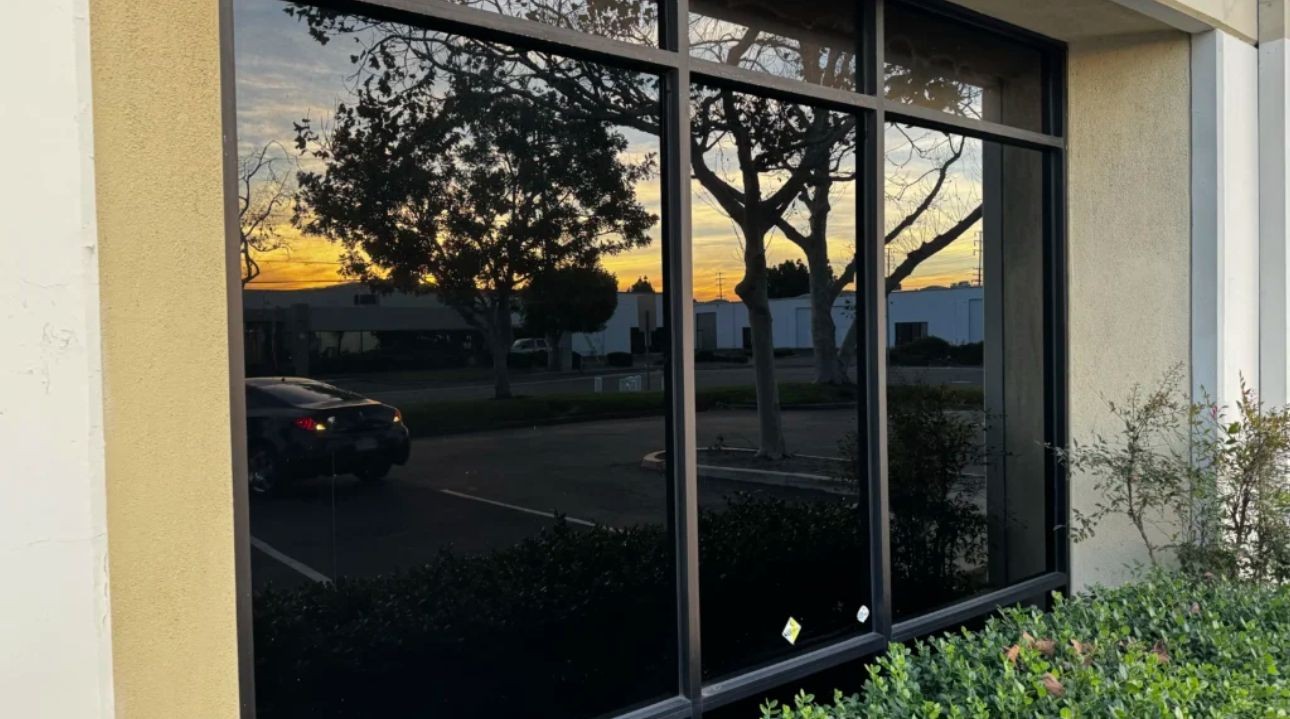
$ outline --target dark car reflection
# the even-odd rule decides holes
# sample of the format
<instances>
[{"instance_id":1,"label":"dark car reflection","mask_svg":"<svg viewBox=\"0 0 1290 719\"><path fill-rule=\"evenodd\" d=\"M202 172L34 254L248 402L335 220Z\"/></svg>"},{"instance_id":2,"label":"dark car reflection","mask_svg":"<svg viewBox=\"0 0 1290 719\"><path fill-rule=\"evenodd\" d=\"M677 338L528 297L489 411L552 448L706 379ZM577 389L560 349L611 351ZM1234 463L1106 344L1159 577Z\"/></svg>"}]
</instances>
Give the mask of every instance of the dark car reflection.
<instances>
[{"instance_id":1,"label":"dark car reflection","mask_svg":"<svg viewBox=\"0 0 1290 719\"><path fill-rule=\"evenodd\" d=\"M398 409L316 380L289 377L249 378L246 382L248 450L248 477L251 490L259 494L270 494L290 481L325 475L353 474L366 481L375 481L385 477L393 465L404 465L410 456L410 437Z\"/></svg>"}]
</instances>

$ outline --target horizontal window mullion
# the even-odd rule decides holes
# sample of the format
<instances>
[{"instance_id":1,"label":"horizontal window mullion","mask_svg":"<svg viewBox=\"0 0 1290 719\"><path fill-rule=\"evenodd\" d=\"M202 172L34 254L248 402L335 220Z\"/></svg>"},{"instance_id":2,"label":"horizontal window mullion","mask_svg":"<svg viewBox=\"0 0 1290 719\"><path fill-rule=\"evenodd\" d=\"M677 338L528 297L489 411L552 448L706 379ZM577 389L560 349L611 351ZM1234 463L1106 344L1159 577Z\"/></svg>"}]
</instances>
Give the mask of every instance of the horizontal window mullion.
<instances>
[{"instance_id":1,"label":"horizontal window mullion","mask_svg":"<svg viewBox=\"0 0 1290 719\"><path fill-rule=\"evenodd\" d=\"M1055 572L1045 574L936 610L915 618L894 623L890 641L902 642L958 626L969 620L986 615L1003 606L1019 601L1036 594L1065 588L1068 583L1068 577L1065 573Z\"/></svg>"},{"instance_id":2,"label":"horizontal window mullion","mask_svg":"<svg viewBox=\"0 0 1290 719\"><path fill-rule=\"evenodd\" d=\"M630 43L577 30L468 7L448 0L361 0L362 4L410 14L449 26L446 30L475 35L482 31L490 35L487 39L508 43L522 49L535 49L585 57L657 72L679 67L686 58L673 51Z\"/></svg>"},{"instance_id":3,"label":"horizontal window mullion","mask_svg":"<svg viewBox=\"0 0 1290 719\"><path fill-rule=\"evenodd\" d=\"M703 709L708 710L761 693L773 688L857 658L878 654L886 649L887 641L882 635L871 632L849 638L791 658L705 686L703 690Z\"/></svg>"},{"instance_id":4,"label":"horizontal window mullion","mask_svg":"<svg viewBox=\"0 0 1290 719\"><path fill-rule=\"evenodd\" d=\"M800 80L778 76L700 59L689 59L693 81L733 86L738 90L760 95L771 94L787 100L822 105L844 110L853 109L872 109L877 107L877 98L847 90L838 89L805 82Z\"/></svg>"},{"instance_id":5,"label":"horizontal window mullion","mask_svg":"<svg viewBox=\"0 0 1290 719\"><path fill-rule=\"evenodd\" d=\"M1035 149L1065 149L1064 138L994 122L967 118L909 104L883 99L881 103L885 111L887 122L909 124L960 133L967 136Z\"/></svg>"},{"instance_id":6,"label":"horizontal window mullion","mask_svg":"<svg viewBox=\"0 0 1290 719\"><path fill-rule=\"evenodd\" d=\"M679 696L631 711L614 717L614 719L685 719L692 716L692 702L686 697Z\"/></svg>"}]
</instances>

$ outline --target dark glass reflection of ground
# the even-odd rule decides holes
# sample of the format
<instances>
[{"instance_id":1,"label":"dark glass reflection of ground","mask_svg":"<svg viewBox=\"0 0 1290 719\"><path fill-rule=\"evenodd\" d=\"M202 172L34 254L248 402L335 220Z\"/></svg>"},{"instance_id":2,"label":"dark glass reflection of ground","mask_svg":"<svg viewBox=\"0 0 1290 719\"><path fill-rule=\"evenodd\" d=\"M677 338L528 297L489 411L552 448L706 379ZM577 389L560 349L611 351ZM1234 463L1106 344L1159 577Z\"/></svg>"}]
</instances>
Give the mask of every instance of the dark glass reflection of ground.
<instances>
[{"instance_id":1,"label":"dark glass reflection of ground","mask_svg":"<svg viewBox=\"0 0 1290 719\"><path fill-rule=\"evenodd\" d=\"M590 716L662 696L675 677L675 574L668 517L667 475L641 460L663 448L662 394L656 390L625 394L644 406L644 416L445 433L431 427L469 421L459 408L474 403L493 409L488 387L461 380L431 386L422 378L359 374L336 382L404 408L415 437L409 462L375 485L348 476L297 481L272 498L256 498L251 508L262 713L268 716L349 716L336 708L359 702L392 716L483 707L511 717L515 706L547 705L555 711L534 716ZM855 620L836 593L838 575L858 590L867 575L852 564L864 540L854 495L706 476L700 481L705 599L705 663L711 675L726 673L788 646L778 633L791 612L809 623L803 646L823 636L825 613ZM837 456L840 427L855 426L853 407L792 412L786 428L788 444L801 454ZM516 389L534 401L546 397L574 397L570 390L633 375L644 381L643 370L595 370L517 377ZM755 412L746 406L705 403L699 443L736 449L755 427ZM700 370L700 396L737 398L746 367ZM782 375L790 381L812 372L809 361L785 357ZM437 397L458 415L426 415ZM335 684L338 666L352 680ZM658 387L662 379L655 369L647 386Z\"/></svg>"},{"instance_id":2,"label":"dark glass reflection of ground","mask_svg":"<svg viewBox=\"0 0 1290 719\"><path fill-rule=\"evenodd\" d=\"M261 716L422 716L439 714L505 716L592 716L666 696L675 679L675 573L668 536L666 475L641 468L641 458L664 441L662 412L646 417L416 437L408 463L377 484L346 477L309 479L284 488L278 496L256 499L252 511L253 559ZM408 422L417 435L415 403Z\"/></svg>"}]
</instances>

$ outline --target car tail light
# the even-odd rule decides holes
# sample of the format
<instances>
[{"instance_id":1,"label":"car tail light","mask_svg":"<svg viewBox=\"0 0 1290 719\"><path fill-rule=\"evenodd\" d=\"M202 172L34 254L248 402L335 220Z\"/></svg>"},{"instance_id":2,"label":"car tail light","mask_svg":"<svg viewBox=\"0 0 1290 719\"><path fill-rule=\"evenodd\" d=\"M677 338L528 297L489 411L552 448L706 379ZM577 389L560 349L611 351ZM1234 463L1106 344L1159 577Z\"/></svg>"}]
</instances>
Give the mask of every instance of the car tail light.
<instances>
[{"instance_id":1,"label":"car tail light","mask_svg":"<svg viewBox=\"0 0 1290 719\"><path fill-rule=\"evenodd\" d=\"M395 423L402 423L403 418L401 412L397 409L395 409L392 421Z\"/></svg>"},{"instance_id":2,"label":"car tail light","mask_svg":"<svg viewBox=\"0 0 1290 719\"><path fill-rule=\"evenodd\" d=\"M304 430L314 432L322 432L327 429L327 425L320 420L310 417L301 417L293 420L293 424L297 427Z\"/></svg>"}]
</instances>

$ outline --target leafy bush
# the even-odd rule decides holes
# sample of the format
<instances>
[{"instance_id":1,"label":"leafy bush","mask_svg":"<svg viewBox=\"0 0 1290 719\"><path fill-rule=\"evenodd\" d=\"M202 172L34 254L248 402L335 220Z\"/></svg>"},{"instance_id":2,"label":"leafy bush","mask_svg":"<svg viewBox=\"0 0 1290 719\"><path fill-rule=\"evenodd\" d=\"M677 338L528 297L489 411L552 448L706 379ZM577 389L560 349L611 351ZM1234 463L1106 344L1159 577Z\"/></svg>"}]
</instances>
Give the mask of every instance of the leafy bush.
<instances>
[{"instance_id":1,"label":"leafy bush","mask_svg":"<svg viewBox=\"0 0 1290 719\"><path fill-rule=\"evenodd\" d=\"M981 570L986 558L987 521L983 511L972 501L981 490L982 480L969 477L968 468L986 462L987 449L980 444L981 423L963 416L963 398L951 388L927 385L913 391L894 393L900 397L889 402L888 421L890 534L894 605L910 615L974 593L984 583ZM857 482L867 476L868 468L862 465L856 433L851 432L841 441L841 456L848 458L844 478Z\"/></svg>"},{"instance_id":2,"label":"leafy bush","mask_svg":"<svg viewBox=\"0 0 1290 719\"><path fill-rule=\"evenodd\" d=\"M889 364L903 366L924 366L949 364L951 346L949 342L939 337L927 336L893 347L888 350Z\"/></svg>"},{"instance_id":3,"label":"leafy bush","mask_svg":"<svg viewBox=\"0 0 1290 719\"><path fill-rule=\"evenodd\" d=\"M699 363L724 363L747 364L749 360L749 354L742 350L701 350L696 352L695 357L695 361Z\"/></svg>"},{"instance_id":4,"label":"leafy bush","mask_svg":"<svg viewBox=\"0 0 1290 719\"><path fill-rule=\"evenodd\" d=\"M1074 512L1077 541L1093 536L1098 523L1111 514L1126 517L1137 530L1153 566L1160 566L1165 550L1173 550L1185 570L1260 581L1290 582L1290 409L1263 407L1254 391L1243 384L1235 408L1208 402L1191 402L1181 395L1182 370L1174 367L1151 392L1135 386L1125 401L1107 403L1119 433L1109 438L1100 435L1055 452L1080 476L1091 478L1095 492L1104 499L1089 513Z\"/></svg>"},{"instance_id":5,"label":"leafy bush","mask_svg":"<svg viewBox=\"0 0 1290 719\"><path fill-rule=\"evenodd\" d=\"M987 524L985 514L975 501L983 492L984 479L969 476L969 467L986 463L987 450L980 441L983 419L971 419L963 412L954 412L955 396L943 388L932 388L927 392L888 405L890 538L893 573L905 579L892 588L901 595L895 599L895 606L906 608L932 607L972 593L981 582L980 570L987 558Z\"/></svg>"},{"instance_id":6,"label":"leafy bush","mask_svg":"<svg viewBox=\"0 0 1290 719\"><path fill-rule=\"evenodd\" d=\"M952 346L951 357L952 363L956 365L981 367L984 363L984 342L975 342Z\"/></svg>"},{"instance_id":7,"label":"leafy bush","mask_svg":"<svg viewBox=\"0 0 1290 719\"><path fill-rule=\"evenodd\" d=\"M606 355L606 364L613 367L631 367L633 364L633 358L632 354L625 352L611 352Z\"/></svg>"},{"instance_id":8,"label":"leafy bush","mask_svg":"<svg viewBox=\"0 0 1290 719\"><path fill-rule=\"evenodd\" d=\"M841 719L927 717L995 718L1152 717L1290 717L1290 681L1280 664L1290 655L1290 588L1173 577L1157 573L1142 583L1068 599L1057 597L1051 614L1031 609L1010 609L989 620L982 631L943 636L910 648L896 644L870 668L865 689L857 696L836 696L832 705L817 705L809 695L799 695L794 709L771 703L763 707L763 718L794 719Z\"/></svg>"},{"instance_id":9,"label":"leafy bush","mask_svg":"<svg viewBox=\"0 0 1290 719\"><path fill-rule=\"evenodd\" d=\"M409 404L401 407L407 427L414 437L476 432L488 430L570 422L592 421L621 418L662 415L665 408L662 392L617 392L517 397L505 400L480 399L466 400L446 400Z\"/></svg>"},{"instance_id":10,"label":"leafy bush","mask_svg":"<svg viewBox=\"0 0 1290 719\"><path fill-rule=\"evenodd\" d=\"M546 351L535 351L522 353L512 352L508 354L507 361L508 367L512 369L523 369L542 368L546 367L548 360Z\"/></svg>"},{"instance_id":11,"label":"leafy bush","mask_svg":"<svg viewBox=\"0 0 1290 719\"><path fill-rule=\"evenodd\" d=\"M262 717L342 717L592 715L652 697L675 680L675 632L659 630L674 624L675 604L672 541L662 526L650 525L619 530L578 528L560 521L538 535L506 549L468 556L445 550L421 567L375 577L260 591L254 597L257 706ZM719 509L700 514L701 583L703 587L705 672L716 676L746 665L751 657L772 656L784 645L777 631L790 611L814 630L854 626L854 604L862 598L867 577L855 570L848 586L837 578L838 567L852 566L865 555L865 527L853 500L841 497L808 502L735 498Z\"/></svg>"},{"instance_id":12,"label":"leafy bush","mask_svg":"<svg viewBox=\"0 0 1290 719\"><path fill-rule=\"evenodd\" d=\"M931 399L943 403L947 409L972 410L982 410L984 406L984 392L980 387L924 384L888 384L887 392L889 404L921 401Z\"/></svg>"},{"instance_id":13,"label":"leafy bush","mask_svg":"<svg viewBox=\"0 0 1290 719\"><path fill-rule=\"evenodd\" d=\"M896 366L981 366L983 362L983 342L952 344L940 337L930 336L888 349L889 364Z\"/></svg>"}]
</instances>

